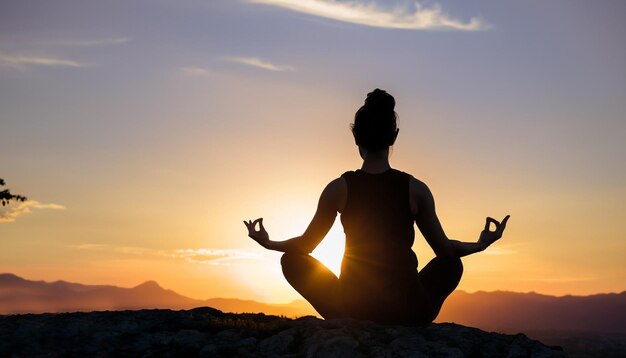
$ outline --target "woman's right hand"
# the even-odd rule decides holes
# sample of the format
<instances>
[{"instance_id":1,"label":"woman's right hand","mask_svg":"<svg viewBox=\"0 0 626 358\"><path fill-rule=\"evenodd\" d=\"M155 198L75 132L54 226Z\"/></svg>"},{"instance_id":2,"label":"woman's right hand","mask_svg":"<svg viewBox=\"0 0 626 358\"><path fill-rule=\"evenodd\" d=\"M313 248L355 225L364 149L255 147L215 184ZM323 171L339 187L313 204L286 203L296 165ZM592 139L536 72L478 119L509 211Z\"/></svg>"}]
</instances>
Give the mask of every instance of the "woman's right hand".
<instances>
[{"instance_id":1,"label":"woman's right hand","mask_svg":"<svg viewBox=\"0 0 626 358\"><path fill-rule=\"evenodd\" d=\"M263 218L259 218L253 221L249 220L250 221L243 221L246 226L248 230L248 236L254 240L262 246L266 248L268 243L270 242L268 234L263 225ZM256 230L256 224L259 223L259 230Z\"/></svg>"}]
</instances>

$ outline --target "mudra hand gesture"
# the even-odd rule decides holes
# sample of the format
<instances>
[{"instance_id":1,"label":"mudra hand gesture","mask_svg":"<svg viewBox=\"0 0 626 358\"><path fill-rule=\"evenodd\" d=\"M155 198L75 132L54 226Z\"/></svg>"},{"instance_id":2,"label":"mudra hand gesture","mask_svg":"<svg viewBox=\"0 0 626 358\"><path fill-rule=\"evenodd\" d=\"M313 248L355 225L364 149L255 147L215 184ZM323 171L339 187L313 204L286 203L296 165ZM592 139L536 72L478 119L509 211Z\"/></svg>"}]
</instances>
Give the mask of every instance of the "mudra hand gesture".
<instances>
[{"instance_id":1,"label":"mudra hand gesture","mask_svg":"<svg viewBox=\"0 0 626 358\"><path fill-rule=\"evenodd\" d=\"M254 240L262 246L265 247L269 241L269 236L263 225L263 218L259 218L255 220L243 221L246 226L248 230L248 236ZM256 226L257 222L259 225L259 230L256 230Z\"/></svg>"},{"instance_id":2,"label":"mudra hand gesture","mask_svg":"<svg viewBox=\"0 0 626 358\"><path fill-rule=\"evenodd\" d=\"M478 244L482 245L483 250L502 237L503 232L505 228L510 215L508 215L500 222L490 217L486 217L486 222L484 230L481 233L478 242ZM495 224L495 231L490 231L491 222Z\"/></svg>"}]
</instances>

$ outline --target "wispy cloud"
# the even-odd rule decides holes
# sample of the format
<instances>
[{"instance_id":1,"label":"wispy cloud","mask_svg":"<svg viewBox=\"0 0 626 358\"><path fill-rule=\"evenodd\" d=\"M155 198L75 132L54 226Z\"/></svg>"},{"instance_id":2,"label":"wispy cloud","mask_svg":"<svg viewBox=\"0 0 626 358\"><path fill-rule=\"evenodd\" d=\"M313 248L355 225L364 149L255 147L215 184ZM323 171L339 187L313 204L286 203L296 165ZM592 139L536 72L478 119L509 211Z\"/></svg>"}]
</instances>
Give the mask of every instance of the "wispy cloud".
<instances>
[{"instance_id":1,"label":"wispy cloud","mask_svg":"<svg viewBox=\"0 0 626 358\"><path fill-rule=\"evenodd\" d=\"M518 252L517 251L510 248L499 247L495 247L491 246L491 247L484 251L483 254L496 256L507 255L515 254Z\"/></svg>"},{"instance_id":2,"label":"wispy cloud","mask_svg":"<svg viewBox=\"0 0 626 358\"><path fill-rule=\"evenodd\" d=\"M575 282L592 281L598 278L591 276L560 276L558 277L535 277L524 279L530 281L544 282L553 283L568 283Z\"/></svg>"},{"instance_id":3,"label":"wispy cloud","mask_svg":"<svg viewBox=\"0 0 626 358\"><path fill-rule=\"evenodd\" d=\"M70 245L69 247L77 249L86 250L93 250L97 251L110 249L110 245L103 244L83 243L82 244L74 245Z\"/></svg>"},{"instance_id":4,"label":"wispy cloud","mask_svg":"<svg viewBox=\"0 0 626 358\"><path fill-rule=\"evenodd\" d=\"M117 38L100 39L90 40L70 40L50 41L40 42L39 44L46 46L76 47L85 47L102 46L122 44L130 42L132 38L122 37Z\"/></svg>"},{"instance_id":5,"label":"wispy cloud","mask_svg":"<svg viewBox=\"0 0 626 358\"><path fill-rule=\"evenodd\" d=\"M398 29L425 30L451 30L474 31L489 28L484 22L477 18L472 18L466 22L451 18L443 12L440 5L436 4L426 7L415 1L413 9L406 6L396 6L390 9L382 8L374 2L325 0L248 0L249 2L280 7L294 11L345 22L374 27Z\"/></svg>"},{"instance_id":6,"label":"wispy cloud","mask_svg":"<svg viewBox=\"0 0 626 358\"><path fill-rule=\"evenodd\" d=\"M208 69L200 67L180 67L179 69L184 75L191 76L207 76L211 74L211 73Z\"/></svg>"},{"instance_id":7,"label":"wispy cloud","mask_svg":"<svg viewBox=\"0 0 626 358\"><path fill-rule=\"evenodd\" d=\"M243 250L233 249L210 249L206 248L190 249L158 250L150 248L127 246L118 246L107 244L83 243L81 244L68 246L75 249L93 251L104 251L118 254L163 257L182 260L196 264L206 264L214 266L227 266L237 262L253 260L262 260L263 256L259 254Z\"/></svg>"},{"instance_id":8,"label":"wispy cloud","mask_svg":"<svg viewBox=\"0 0 626 358\"><path fill-rule=\"evenodd\" d=\"M141 247L125 246L115 246L107 244L81 243L83 244L71 245L69 247L76 249L94 251L106 251L119 253L124 254L140 255L149 254L155 254L156 252L150 249Z\"/></svg>"},{"instance_id":9,"label":"wispy cloud","mask_svg":"<svg viewBox=\"0 0 626 358\"><path fill-rule=\"evenodd\" d=\"M480 254L483 255L499 256L506 255L514 255L518 253L523 250L523 247L528 246L528 243L523 242L519 242L510 244L506 244L498 242L497 244L490 246L484 251ZM463 241L453 237L450 237L450 239ZM519 250L520 246L522 250Z\"/></svg>"},{"instance_id":10,"label":"wispy cloud","mask_svg":"<svg viewBox=\"0 0 626 358\"><path fill-rule=\"evenodd\" d=\"M29 66L41 66L64 67L74 67L76 68L89 66L88 64L79 62L73 60L58 58L35 56L11 55L0 54L0 67L8 67L16 69L23 69Z\"/></svg>"},{"instance_id":11,"label":"wispy cloud","mask_svg":"<svg viewBox=\"0 0 626 358\"><path fill-rule=\"evenodd\" d=\"M277 65L265 60L255 57L227 57L226 60L235 63L251 66L271 71L280 72L290 71L292 72L296 70L291 66L281 65Z\"/></svg>"},{"instance_id":12,"label":"wispy cloud","mask_svg":"<svg viewBox=\"0 0 626 358\"><path fill-rule=\"evenodd\" d=\"M31 209L48 209L61 210L66 208L64 206L52 203L45 204L34 200L29 200L24 202L23 202L14 207L10 208L5 212L0 214L0 222L14 222L17 218L17 217L31 213Z\"/></svg>"},{"instance_id":13,"label":"wispy cloud","mask_svg":"<svg viewBox=\"0 0 626 358\"><path fill-rule=\"evenodd\" d=\"M258 260L263 258L258 254L242 250L230 249L212 249L200 248L198 249L185 249L175 250L168 255L171 257L183 259L192 263L199 263L213 265L230 265L233 261L250 260Z\"/></svg>"}]
</instances>

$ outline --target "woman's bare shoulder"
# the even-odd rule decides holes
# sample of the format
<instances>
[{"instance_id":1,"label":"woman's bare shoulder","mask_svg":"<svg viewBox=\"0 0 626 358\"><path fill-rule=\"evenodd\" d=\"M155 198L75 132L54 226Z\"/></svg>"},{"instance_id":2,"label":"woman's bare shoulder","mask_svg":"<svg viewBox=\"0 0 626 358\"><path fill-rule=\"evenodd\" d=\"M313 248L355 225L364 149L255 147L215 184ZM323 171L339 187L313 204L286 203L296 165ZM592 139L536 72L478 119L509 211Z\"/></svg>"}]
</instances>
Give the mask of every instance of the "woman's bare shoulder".
<instances>
[{"instance_id":1,"label":"woman's bare shoulder","mask_svg":"<svg viewBox=\"0 0 626 358\"><path fill-rule=\"evenodd\" d=\"M427 212L431 202L432 202L432 196L428 187L425 183L417 179L410 175L409 185L410 203L411 212L413 216L417 219L420 213Z\"/></svg>"},{"instance_id":2,"label":"woman's bare shoulder","mask_svg":"<svg viewBox=\"0 0 626 358\"><path fill-rule=\"evenodd\" d=\"M429 188L428 187L425 183L418 179L412 176L410 176L410 180L409 185L410 193L412 196L416 196L420 198L422 198L427 197L432 195Z\"/></svg>"},{"instance_id":3,"label":"woman's bare shoulder","mask_svg":"<svg viewBox=\"0 0 626 358\"><path fill-rule=\"evenodd\" d=\"M347 198L347 185L346 181L342 176L331 181L326 187L323 192L320 200L325 202L332 206L334 210L338 212L342 212L345 206Z\"/></svg>"},{"instance_id":4,"label":"woman's bare shoulder","mask_svg":"<svg viewBox=\"0 0 626 358\"><path fill-rule=\"evenodd\" d=\"M330 182L327 186L326 189L332 192L337 193L345 192L347 185L346 181L344 177L338 177Z\"/></svg>"}]
</instances>

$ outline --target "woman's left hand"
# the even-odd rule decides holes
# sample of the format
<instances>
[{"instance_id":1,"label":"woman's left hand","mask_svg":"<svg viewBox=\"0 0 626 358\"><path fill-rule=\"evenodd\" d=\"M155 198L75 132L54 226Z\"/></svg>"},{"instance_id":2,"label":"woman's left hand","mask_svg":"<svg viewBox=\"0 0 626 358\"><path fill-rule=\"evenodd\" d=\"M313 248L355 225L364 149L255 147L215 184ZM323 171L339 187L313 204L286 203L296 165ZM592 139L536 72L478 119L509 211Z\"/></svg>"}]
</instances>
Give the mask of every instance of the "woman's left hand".
<instances>
[{"instance_id":1,"label":"woman's left hand","mask_svg":"<svg viewBox=\"0 0 626 358\"><path fill-rule=\"evenodd\" d=\"M510 215L507 215L502 221L501 223L491 217L487 217L485 227L481 233L478 242L482 246L482 250L483 250L502 237L505 228ZM495 224L495 231L490 231L490 226L491 222Z\"/></svg>"},{"instance_id":2,"label":"woman's left hand","mask_svg":"<svg viewBox=\"0 0 626 358\"><path fill-rule=\"evenodd\" d=\"M269 236L263 225L263 218L259 218L253 221L250 220L246 222L245 220L243 221L246 226L248 230L248 236L264 247L267 247L267 245L270 241ZM256 224L259 223L259 230L256 230Z\"/></svg>"}]
</instances>

